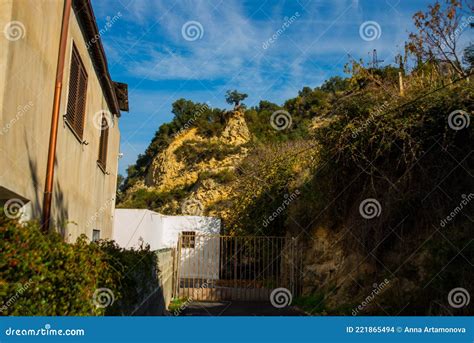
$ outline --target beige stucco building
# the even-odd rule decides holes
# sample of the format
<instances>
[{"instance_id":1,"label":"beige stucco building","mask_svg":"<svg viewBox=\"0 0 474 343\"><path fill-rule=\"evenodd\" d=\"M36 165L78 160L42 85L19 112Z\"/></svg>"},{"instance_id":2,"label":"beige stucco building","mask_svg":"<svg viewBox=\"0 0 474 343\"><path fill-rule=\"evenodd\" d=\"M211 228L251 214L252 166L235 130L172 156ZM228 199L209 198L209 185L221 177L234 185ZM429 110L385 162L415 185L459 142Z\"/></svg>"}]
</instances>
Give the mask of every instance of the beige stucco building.
<instances>
[{"instance_id":1,"label":"beige stucco building","mask_svg":"<svg viewBox=\"0 0 474 343\"><path fill-rule=\"evenodd\" d=\"M89 0L73 0L69 21L60 106L51 214L52 225L62 233L67 241L74 241L81 233L91 238L111 238L112 234L120 140L119 124L120 110L128 110L125 85L112 82L109 73L100 35ZM22 204L23 219L41 217L56 73L64 0L0 0L0 206L10 206L11 215L16 215L14 206Z\"/></svg>"}]
</instances>

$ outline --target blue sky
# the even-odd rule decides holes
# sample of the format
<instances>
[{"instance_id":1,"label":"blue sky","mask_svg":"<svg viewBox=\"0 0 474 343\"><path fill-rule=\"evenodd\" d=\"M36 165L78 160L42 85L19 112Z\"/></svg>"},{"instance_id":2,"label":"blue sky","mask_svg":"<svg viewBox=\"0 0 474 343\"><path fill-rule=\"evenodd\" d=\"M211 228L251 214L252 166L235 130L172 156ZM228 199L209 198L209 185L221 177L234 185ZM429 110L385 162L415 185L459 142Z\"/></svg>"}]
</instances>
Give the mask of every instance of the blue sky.
<instances>
[{"instance_id":1,"label":"blue sky","mask_svg":"<svg viewBox=\"0 0 474 343\"><path fill-rule=\"evenodd\" d=\"M92 0L99 28L104 30L102 36L113 80L129 84L130 113L123 113L120 123L121 133L121 149L125 156L120 161L120 171L123 175L127 166L134 163L138 154L144 152L158 127L172 119L171 104L179 98L208 103L215 107L229 107L224 100L226 89L237 89L250 95L245 104L254 106L262 99L281 104L287 99L295 96L303 86L316 87L330 76L341 75L349 54L355 58L369 59L368 53L377 48L379 60L385 60L384 64L393 63L394 56L401 51L408 32L412 27L411 15L433 1L425 0L327 0L245 1L223 0ZM360 29L365 22L377 22L369 25L363 39ZM370 35L370 27L375 28L375 36Z\"/></svg>"}]
</instances>

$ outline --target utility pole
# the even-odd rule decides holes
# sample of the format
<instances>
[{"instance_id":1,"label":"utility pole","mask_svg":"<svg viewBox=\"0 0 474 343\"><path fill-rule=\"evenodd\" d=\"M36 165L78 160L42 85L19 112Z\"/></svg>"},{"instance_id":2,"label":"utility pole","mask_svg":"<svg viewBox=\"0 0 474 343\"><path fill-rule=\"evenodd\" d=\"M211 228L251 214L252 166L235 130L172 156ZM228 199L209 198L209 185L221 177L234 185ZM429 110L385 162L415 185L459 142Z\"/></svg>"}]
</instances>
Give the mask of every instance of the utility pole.
<instances>
[{"instance_id":1,"label":"utility pole","mask_svg":"<svg viewBox=\"0 0 474 343\"><path fill-rule=\"evenodd\" d=\"M404 69L403 57L401 55L397 55L395 59L395 61L396 63L398 59L399 67L399 73L398 71L399 79L399 88L400 96L402 96L402 98L405 94L404 89L403 79Z\"/></svg>"},{"instance_id":2,"label":"utility pole","mask_svg":"<svg viewBox=\"0 0 474 343\"><path fill-rule=\"evenodd\" d=\"M405 95L404 91L403 78L403 74L400 70L398 73L399 75L399 82L400 96L404 97L403 96Z\"/></svg>"},{"instance_id":3,"label":"utility pole","mask_svg":"<svg viewBox=\"0 0 474 343\"><path fill-rule=\"evenodd\" d=\"M378 60L377 54L377 50L375 49L373 49L372 56L372 62L369 64L374 68L379 68L379 63L384 62L384 60Z\"/></svg>"}]
</instances>

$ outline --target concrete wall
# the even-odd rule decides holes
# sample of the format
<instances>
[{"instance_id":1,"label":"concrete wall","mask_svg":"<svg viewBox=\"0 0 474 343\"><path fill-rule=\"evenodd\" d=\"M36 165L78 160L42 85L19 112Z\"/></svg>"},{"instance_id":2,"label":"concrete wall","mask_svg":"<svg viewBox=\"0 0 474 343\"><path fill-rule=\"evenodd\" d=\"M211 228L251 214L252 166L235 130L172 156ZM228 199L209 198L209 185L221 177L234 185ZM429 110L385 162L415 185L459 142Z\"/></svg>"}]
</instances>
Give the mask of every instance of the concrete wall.
<instances>
[{"instance_id":1,"label":"concrete wall","mask_svg":"<svg viewBox=\"0 0 474 343\"><path fill-rule=\"evenodd\" d=\"M183 231L193 231L204 234L219 234L221 222L219 218L191 216L170 216L162 215L156 212L144 209L115 209L113 238L121 247L126 248L139 247L142 242L146 243L150 245L151 250L155 250L167 248L175 248L178 241L179 233Z\"/></svg>"},{"instance_id":2,"label":"concrete wall","mask_svg":"<svg viewBox=\"0 0 474 343\"><path fill-rule=\"evenodd\" d=\"M175 250L171 249L156 252L156 256L157 278L158 286L152 289L151 293L145 294L144 300L132 311L131 310L130 315L139 316L156 316L169 315L167 309L173 296L172 292L173 288L174 258Z\"/></svg>"},{"instance_id":3,"label":"concrete wall","mask_svg":"<svg viewBox=\"0 0 474 343\"><path fill-rule=\"evenodd\" d=\"M162 227L164 228L162 232L162 241L165 246L175 247L178 241L179 233L185 231L194 231L198 235L195 239L195 244L194 248L188 248L182 247L181 250L179 272L179 278L186 278L209 279L218 279L219 275L220 247L220 241L218 237L213 237L209 235L219 235L221 222L219 218L192 216L162 216Z\"/></svg>"},{"instance_id":4,"label":"concrete wall","mask_svg":"<svg viewBox=\"0 0 474 343\"><path fill-rule=\"evenodd\" d=\"M115 217L113 239L123 248L137 248L143 243L149 244L152 250L177 247L179 234L184 231L194 231L197 235L194 248L182 248L180 257L179 272L181 278L217 279L219 275L220 247L220 238L211 236L220 234L221 222L219 218L192 216L168 216L144 209L115 209Z\"/></svg>"},{"instance_id":5,"label":"concrete wall","mask_svg":"<svg viewBox=\"0 0 474 343\"><path fill-rule=\"evenodd\" d=\"M0 203L14 197L28 203L32 218L38 218L41 212L50 126L63 6L63 1L11 0L0 0L0 27L4 28L9 22L18 21L23 25L23 37L17 40L6 39L4 32L0 37ZM96 113L102 110L110 110L106 102L75 15L72 10L70 20L60 112L61 117L66 111L72 43L76 44L88 74L84 137L88 145L81 144L61 118L58 135L52 214L56 226L61 229L67 240L72 241L82 233L91 238L93 229L100 229L102 238L111 238L113 219L120 135L118 125L118 118L114 116L114 125L109 131L107 175L97 165L100 131L94 122Z\"/></svg>"},{"instance_id":6,"label":"concrete wall","mask_svg":"<svg viewBox=\"0 0 474 343\"><path fill-rule=\"evenodd\" d=\"M142 242L150 245L151 250L157 250L163 248L161 237L161 215L152 211L140 209L115 209L113 238L121 248L136 248L140 246Z\"/></svg>"},{"instance_id":7,"label":"concrete wall","mask_svg":"<svg viewBox=\"0 0 474 343\"><path fill-rule=\"evenodd\" d=\"M195 216L167 216L163 215L161 218L161 225L162 229L161 238L161 243L163 247L175 247L178 241L179 233L186 231L195 231L196 233L207 234L213 234L218 235L220 231L221 222L219 218Z\"/></svg>"}]
</instances>

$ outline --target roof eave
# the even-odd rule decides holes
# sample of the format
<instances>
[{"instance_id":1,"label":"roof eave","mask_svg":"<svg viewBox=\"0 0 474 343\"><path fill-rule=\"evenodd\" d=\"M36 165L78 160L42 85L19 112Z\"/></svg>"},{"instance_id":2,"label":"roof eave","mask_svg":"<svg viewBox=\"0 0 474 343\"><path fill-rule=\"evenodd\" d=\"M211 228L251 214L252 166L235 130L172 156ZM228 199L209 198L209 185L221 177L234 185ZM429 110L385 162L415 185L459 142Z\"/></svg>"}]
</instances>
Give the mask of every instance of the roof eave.
<instances>
[{"instance_id":1,"label":"roof eave","mask_svg":"<svg viewBox=\"0 0 474 343\"><path fill-rule=\"evenodd\" d=\"M111 78L108 68L107 60L103 46L90 0L73 0L73 8L84 36L87 43L87 47L101 86L104 92L104 96L111 111L119 117L121 116L120 107L116 92L114 83Z\"/></svg>"}]
</instances>

